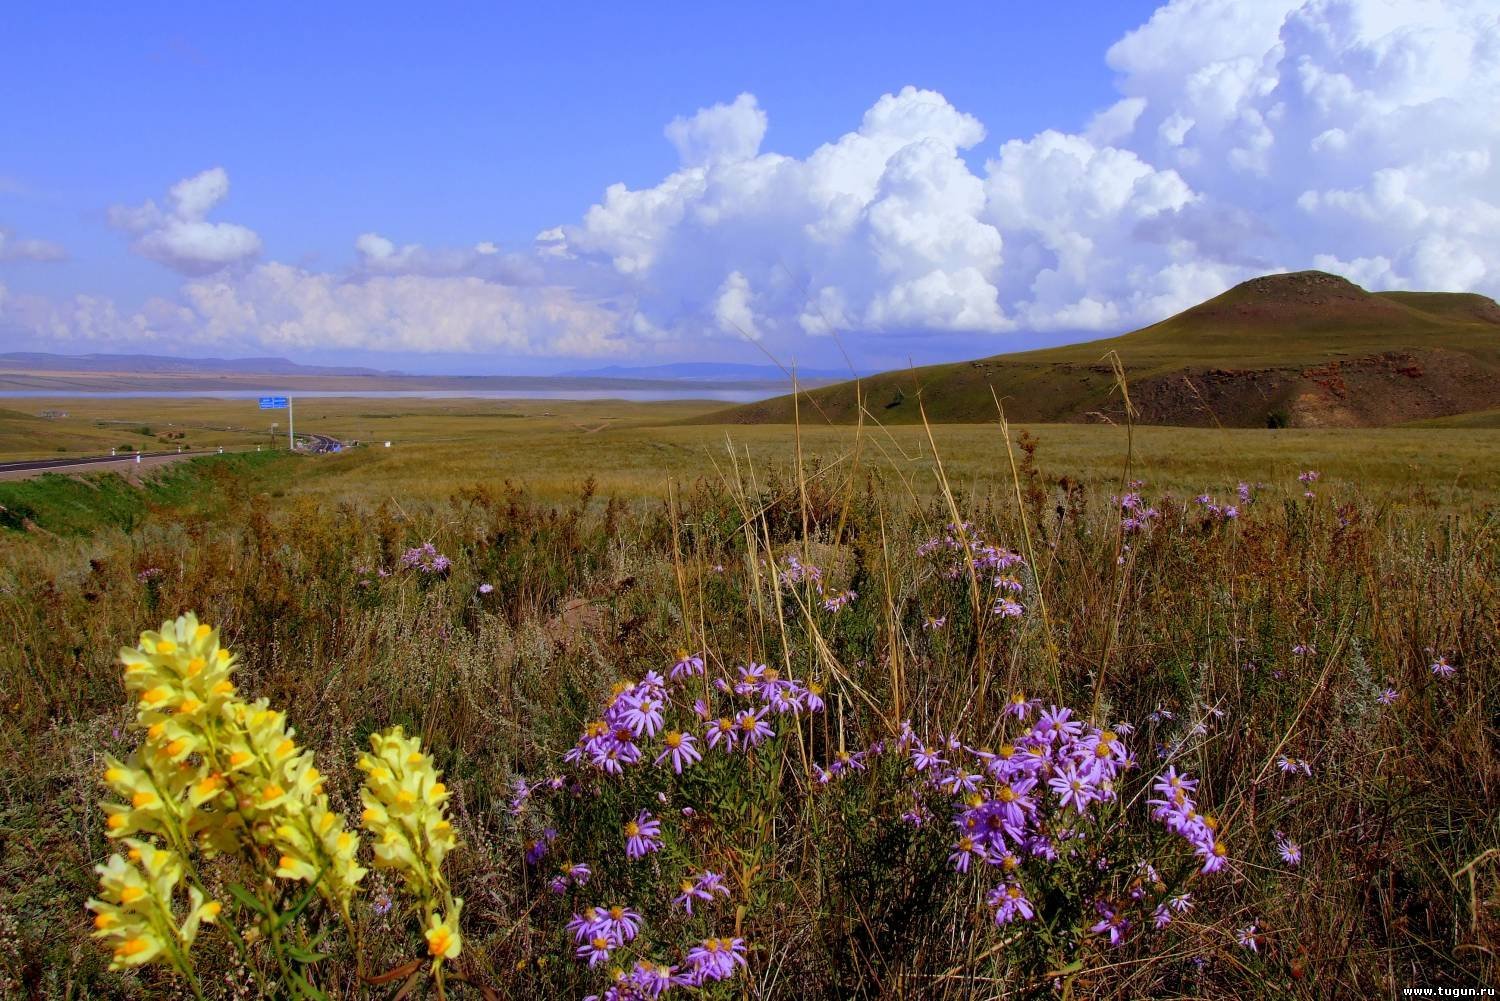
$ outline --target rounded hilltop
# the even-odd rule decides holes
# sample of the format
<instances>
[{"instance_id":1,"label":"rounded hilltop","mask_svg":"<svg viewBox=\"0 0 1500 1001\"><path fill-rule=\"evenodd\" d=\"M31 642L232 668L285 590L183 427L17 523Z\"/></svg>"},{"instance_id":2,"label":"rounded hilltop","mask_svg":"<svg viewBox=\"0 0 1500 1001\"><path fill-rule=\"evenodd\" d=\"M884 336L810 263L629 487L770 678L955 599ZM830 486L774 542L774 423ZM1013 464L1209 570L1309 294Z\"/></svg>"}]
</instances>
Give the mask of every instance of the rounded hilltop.
<instances>
[{"instance_id":1,"label":"rounded hilltop","mask_svg":"<svg viewBox=\"0 0 1500 1001\"><path fill-rule=\"evenodd\" d=\"M1500 407L1500 306L1482 294L1445 292L1368 291L1338 274L1309 270L1259 276L1140 330L1101 340L887 373L845 383L807 391L798 418L815 422L852 423L862 407L885 423L994 421L997 397L1013 420L1047 422L1122 421L1124 414L1109 356L1117 356L1124 368L1139 422L1207 426L1376 426L1484 412ZM794 418L790 396L727 409L710 419L728 423L785 423Z\"/></svg>"}]
</instances>

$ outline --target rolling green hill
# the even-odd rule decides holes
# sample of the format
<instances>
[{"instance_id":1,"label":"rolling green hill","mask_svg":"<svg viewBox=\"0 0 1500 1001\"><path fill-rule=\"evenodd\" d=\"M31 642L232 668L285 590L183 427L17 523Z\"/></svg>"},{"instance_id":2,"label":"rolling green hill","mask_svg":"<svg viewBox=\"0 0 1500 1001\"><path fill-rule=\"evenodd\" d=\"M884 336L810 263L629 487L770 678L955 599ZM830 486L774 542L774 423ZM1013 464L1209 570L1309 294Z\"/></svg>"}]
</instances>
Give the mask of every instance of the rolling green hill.
<instances>
[{"instance_id":1,"label":"rolling green hill","mask_svg":"<svg viewBox=\"0 0 1500 1001\"><path fill-rule=\"evenodd\" d=\"M1120 421L1124 411L1108 355L1114 351L1125 367L1131 399L1141 423L1179 425L1346 427L1379 426L1446 417L1500 407L1500 306L1486 297L1469 293L1368 292L1343 278L1322 272L1309 271L1256 278L1155 324L1127 334L1091 342L880 374L858 382L867 412L884 423L919 422L919 395L930 421L959 423L994 420L997 395L1012 420L1047 422ZM859 410L853 381L802 392L799 417L804 421L853 422ZM707 419L728 423L779 423L793 420L791 395L720 411Z\"/></svg>"}]
</instances>

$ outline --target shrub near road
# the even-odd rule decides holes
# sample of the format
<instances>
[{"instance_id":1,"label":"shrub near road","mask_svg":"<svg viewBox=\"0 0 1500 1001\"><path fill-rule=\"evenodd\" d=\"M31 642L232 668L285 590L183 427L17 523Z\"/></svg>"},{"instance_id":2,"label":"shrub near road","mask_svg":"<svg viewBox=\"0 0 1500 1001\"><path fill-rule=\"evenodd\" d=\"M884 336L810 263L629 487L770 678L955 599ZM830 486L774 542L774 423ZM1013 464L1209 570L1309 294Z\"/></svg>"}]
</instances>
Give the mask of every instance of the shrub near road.
<instances>
[{"instance_id":1,"label":"shrub near road","mask_svg":"<svg viewBox=\"0 0 1500 1001\"><path fill-rule=\"evenodd\" d=\"M11 639L4 649L3 953L7 989L59 997L240 996L279 990L386 998L404 986L451 995L848 997L1139 996L1373 996L1408 986L1493 983L1497 942L1496 537L1488 515L1413 509L1329 478L1203 485L1203 496L1171 496L1144 484L1053 485L1025 459L987 493L912 500L864 475L845 482L742 467L639 506L580 496L544 505L515 488L462 487L443 503L268 496L219 483L214 506L164 506L131 526L72 537L7 535L0 605ZM324 866L280 865L257 881L231 865L227 849L194 857L204 905L190 950L192 977L94 943L90 897L118 906L93 869L134 865L98 802L124 803L105 770L148 763L171 693L121 688L116 650L193 608L237 656L236 695L278 712L367 872L347 898L316 899ZM374 865L397 790L360 801L375 762L358 757L394 725L422 740L457 846L442 863L445 892L426 904L400 869ZM172 753L197 769L211 762L185 744Z\"/></svg>"}]
</instances>

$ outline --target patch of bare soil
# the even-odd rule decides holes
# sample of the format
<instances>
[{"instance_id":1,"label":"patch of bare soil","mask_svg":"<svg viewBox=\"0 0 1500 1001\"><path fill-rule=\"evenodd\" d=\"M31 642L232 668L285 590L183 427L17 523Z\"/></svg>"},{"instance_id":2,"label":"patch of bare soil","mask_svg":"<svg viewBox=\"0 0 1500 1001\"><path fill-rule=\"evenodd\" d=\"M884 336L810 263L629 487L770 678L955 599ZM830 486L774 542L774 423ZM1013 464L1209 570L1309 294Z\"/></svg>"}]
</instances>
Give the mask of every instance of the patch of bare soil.
<instances>
[{"instance_id":1,"label":"patch of bare soil","mask_svg":"<svg viewBox=\"0 0 1500 1001\"><path fill-rule=\"evenodd\" d=\"M1319 366L1254 369L1194 369L1146 379L1130 387L1142 423L1196 426L1230 426L1373 427L1500 407L1500 377L1467 354L1440 349L1425 349L1336 360Z\"/></svg>"}]
</instances>

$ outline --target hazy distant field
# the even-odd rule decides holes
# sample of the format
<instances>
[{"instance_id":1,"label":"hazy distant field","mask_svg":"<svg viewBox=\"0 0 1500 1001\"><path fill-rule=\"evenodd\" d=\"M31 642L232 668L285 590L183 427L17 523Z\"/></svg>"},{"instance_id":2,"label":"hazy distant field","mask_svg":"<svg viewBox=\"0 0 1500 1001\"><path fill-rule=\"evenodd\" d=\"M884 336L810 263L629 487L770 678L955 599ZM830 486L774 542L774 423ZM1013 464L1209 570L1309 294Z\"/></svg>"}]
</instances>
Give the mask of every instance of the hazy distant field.
<instances>
[{"instance_id":1,"label":"hazy distant field","mask_svg":"<svg viewBox=\"0 0 1500 1001\"><path fill-rule=\"evenodd\" d=\"M663 494L666 478L714 480L731 465L730 448L756 466L784 469L793 458L799 430L792 426L693 425L691 420L723 406L712 402L655 403L308 398L297 403L297 428L371 446L303 462L282 488L328 495L376 492L432 498L473 482L513 478L542 496L572 492L585 478L594 477L602 493L639 497ZM1244 478L1281 482L1312 465L1364 490L1397 490L1412 502L1493 502L1500 494L1500 429L1480 425L1445 428L1312 430L1137 428L1130 476L1182 492L1231 485ZM251 400L100 400L8 401L11 410L0 410L0 460L106 453L112 445L168 450L180 443L240 451L285 448L285 412L258 411ZM804 457L833 465L829 473L844 476L854 467L889 477L893 487L925 495L934 489L929 439L923 427L867 425L863 428L802 426L800 434ZM1027 425L1040 444L1039 460L1050 473L1093 482L1120 478L1126 455L1125 429L1098 425ZM937 425L932 431L949 477L960 492L989 491L1006 460L998 425ZM33 416L47 409L66 410L68 418L44 421ZM273 414L282 422L275 437L268 428Z\"/></svg>"}]
</instances>

